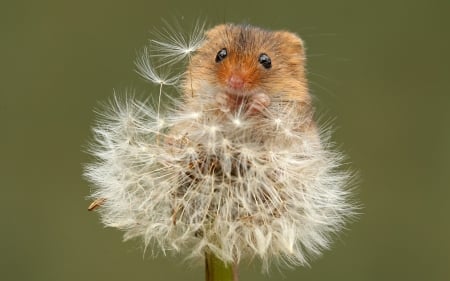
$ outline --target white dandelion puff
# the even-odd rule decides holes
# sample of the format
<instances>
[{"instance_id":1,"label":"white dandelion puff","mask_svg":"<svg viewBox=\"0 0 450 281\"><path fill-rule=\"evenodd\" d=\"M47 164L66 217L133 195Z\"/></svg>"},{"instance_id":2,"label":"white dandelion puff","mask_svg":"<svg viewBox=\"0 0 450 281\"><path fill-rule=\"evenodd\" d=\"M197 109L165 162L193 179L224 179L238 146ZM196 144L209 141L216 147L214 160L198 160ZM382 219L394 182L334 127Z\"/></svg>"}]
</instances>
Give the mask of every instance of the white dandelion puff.
<instances>
[{"instance_id":1,"label":"white dandelion puff","mask_svg":"<svg viewBox=\"0 0 450 281\"><path fill-rule=\"evenodd\" d=\"M204 60L193 55L191 68L183 75L191 75L190 85L185 87L185 96L173 99L169 110L161 110L159 102L155 107L128 97L122 101L117 98L94 128L94 142L90 148L97 160L86 167L85 175L94 184L93 199L102 198L99 210L104 225L124 230L126 239L141 238L147 246L152 245L165 253L169 251L182 252L191 258L202 258L207 251L228 264L236 264L245 259L257 258L262 262L263 268L267 270L271 261L282 261L289 264L300 265L308 264L311 257L317 256L330 245L332 236L344 227L346 221L353 216L356 208L352 202L350 189L352 174L342 169L343 156L334 150L331 142L326 136L327 129L320 129L315 125L310 104L288 99L274 98L268 103L266 93L254 97L223 95L224 87L210 83L212 79L197 76L196 62ZM162 85L170 85L179 81L162 78L155 73L147 52L136 64L144 77ZM186 49L186 42L176 35L167 38L169 46L159 43L162 55L164 49L178 60L183 58L175 45ZM241 43L252 39L244 27L228 26L225 31L231 43L236 28L239 32ZM279 36L277 32L266 36ZM211 64L215 64L213 55Z\"/></svg>"},{"instance_id":2,"label":"white dandelion puff","mask_svg":"<svg viewBox=\"0 0 450 281\"><path fill-rule=\"evenodd\" d=\"M97 187L92 198L106 198L104 205L99 210L106 225L120 228L125 231L127 238L143 237L146 242L155 241L164 250L198 249L197 257L207 248L227 263L244 258L258 257L267 265L270 260L277 259L296 264L306 264L308 255L318 255L322 249L328 247L330 235L342 228L345 220L352 214L353 208L348 201L350 194L343 187L349 182L350 174L336 170L341 160L339 154L322 149L315 135L303 135L288 141L278 132L276 119L267 121L258 132L249 132L234 125L236 121L233 117L222 119L222 126L218 127L214 116L200 115L187 108L178 108L171 118L172 122L160 122L155 110L134 101L128 101L124 104L117 104L106 121L99 124L95 130L96 142L94 153L100 161L88 167L86 175ZM264 135L265 143L249 140L256 139L252 134ZM163 137L157 142L158 136Z\"/></svg>"}]
</instances>

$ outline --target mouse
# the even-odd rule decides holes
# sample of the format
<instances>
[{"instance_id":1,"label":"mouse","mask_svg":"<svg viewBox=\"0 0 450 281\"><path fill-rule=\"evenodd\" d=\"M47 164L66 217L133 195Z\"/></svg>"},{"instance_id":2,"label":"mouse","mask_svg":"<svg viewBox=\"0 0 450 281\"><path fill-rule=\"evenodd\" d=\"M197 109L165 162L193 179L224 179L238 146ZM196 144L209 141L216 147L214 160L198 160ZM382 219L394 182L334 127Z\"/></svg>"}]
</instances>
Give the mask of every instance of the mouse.
<instances>
[{"instance_id":1,"label":"mouse","mask_svg":"<svg viewBox=\"0 0 450 281\"><path fill-rule=\"evenodd\" d=\"M249 25L222 24L208 30L205 35L205 40L201 47L197 50L190 60L187 70L183 88L185 101L191 105L199 104L197 99L211 99L212 107L216 106L222 112L244 111L247 116L254 116L262 113L273 104L291 102L301 105L303 111L312 111L311 99L308 89L305 67L306 61L303 41L294 33L286 31L271 31Z\"/></svg>"}]
</instances>

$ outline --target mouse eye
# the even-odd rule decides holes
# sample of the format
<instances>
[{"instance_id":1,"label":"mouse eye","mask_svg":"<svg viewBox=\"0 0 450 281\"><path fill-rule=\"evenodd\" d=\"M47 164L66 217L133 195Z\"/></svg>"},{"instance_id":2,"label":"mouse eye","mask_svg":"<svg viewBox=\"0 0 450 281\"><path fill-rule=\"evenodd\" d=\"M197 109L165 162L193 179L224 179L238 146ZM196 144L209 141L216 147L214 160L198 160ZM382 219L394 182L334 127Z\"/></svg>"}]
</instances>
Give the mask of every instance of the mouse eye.
<instances>
[{"instance_id":1,"label":"mouse eye","mask_svg":"<svg viewBox=\"0 0 450 281\"><path fill-rule=\"evenodd\" d=\"M223 60L227 55L227 49L225 48L221 49L217 54L215 59L215 63L216 61L217 63Z\"/></svg>"},{"instance_id":2,"label":"mouse eye","mask_svg":"<svg viewBox=\"0 0 450 281\"><path fill-rule=\"evenodd\" d=\"M267 54L263 53L261 55L260 53L259 59L259 63L263 65L264 67L264 68L268 69L272 66L270 57Z\"/></svg>"}]
</instances>

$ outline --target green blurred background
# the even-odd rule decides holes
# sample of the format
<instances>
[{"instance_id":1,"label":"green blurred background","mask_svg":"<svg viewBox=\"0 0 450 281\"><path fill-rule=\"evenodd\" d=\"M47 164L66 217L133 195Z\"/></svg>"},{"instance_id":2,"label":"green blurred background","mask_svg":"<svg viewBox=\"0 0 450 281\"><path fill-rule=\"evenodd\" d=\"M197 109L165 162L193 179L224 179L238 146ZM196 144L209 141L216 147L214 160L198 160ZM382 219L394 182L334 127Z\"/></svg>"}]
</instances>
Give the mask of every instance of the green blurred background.
<instances>
[{"instance_id":1,"label":"green blurred background","mask_svg":"<svg viewBox=\"0 0 450 281\"><path fill-rule=\"evenodd\" d=\"M130 87L145 96L152 92L133 70L136 52L145 45L153 28L162 26L162 19L184 18L189 22L199 17L207 19L210 25L223 22L246 22L272 29L287 29L298 33L306 42L309 56L308 67L312 93L316 96L316 104L324 119L335 117L336 132L333 137L361 175L357 198L364 206L363 213L320 259L313 262L311 268L273 269L269 276L261 274L258 267L243 268L240 280L450 280L450 147L450 54L450 1L265 1L128 1L1 1L0 6L0 65L1 185L0 280L203 280L203 266L183 263L181 257L151 257L151 252L144 255L138 242L122 243L120 231L101 227L97 214L87 212L89 185L82 177L82 165L91 158L83 152L95 117L93 109L111 97L114 89L120 92Z\"/></svg>"}]
</instances>

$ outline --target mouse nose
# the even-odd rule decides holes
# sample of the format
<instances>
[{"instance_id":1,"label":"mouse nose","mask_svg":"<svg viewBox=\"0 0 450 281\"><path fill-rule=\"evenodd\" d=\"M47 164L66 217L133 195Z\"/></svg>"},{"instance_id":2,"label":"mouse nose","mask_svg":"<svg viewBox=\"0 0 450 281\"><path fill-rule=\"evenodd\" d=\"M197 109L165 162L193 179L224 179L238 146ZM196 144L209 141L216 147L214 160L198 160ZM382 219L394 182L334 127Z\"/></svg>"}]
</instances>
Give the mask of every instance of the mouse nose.
<instances>
[{"instance_id":1,"label":"mouse nose","mask_svg":"<svg viewBox=\"0 0 450 281\"><path fill-rule=\"evenodd\" d=\"M228 80L228 83L230 87L237 90L238 89L242 89L244 85L244 80L242 76L238 74L232 74Z\"/></svg>"}]
</instances>

